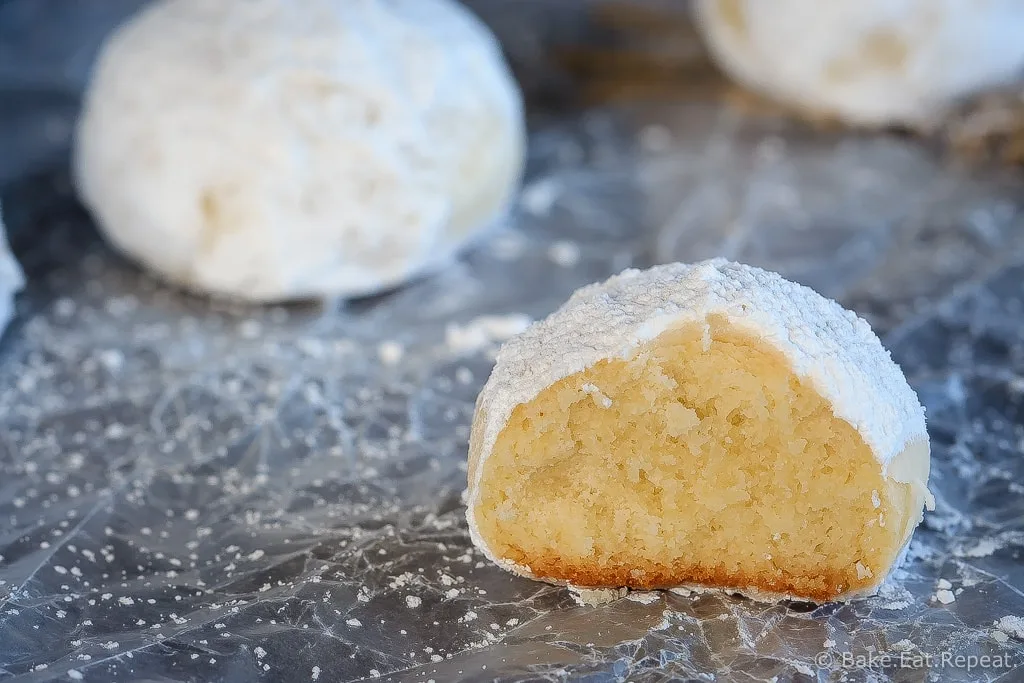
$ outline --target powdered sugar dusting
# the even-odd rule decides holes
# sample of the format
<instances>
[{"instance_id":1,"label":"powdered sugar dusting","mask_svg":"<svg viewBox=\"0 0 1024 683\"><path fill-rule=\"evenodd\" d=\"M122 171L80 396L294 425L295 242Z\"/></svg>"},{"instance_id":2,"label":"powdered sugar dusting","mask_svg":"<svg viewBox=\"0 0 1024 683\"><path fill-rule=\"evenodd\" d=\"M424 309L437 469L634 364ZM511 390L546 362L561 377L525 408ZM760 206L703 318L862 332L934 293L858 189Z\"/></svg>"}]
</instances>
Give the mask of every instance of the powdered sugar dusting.
<instances>
[{"instance_id":1,"label":"powdered sugar dusting","mask_svg":"<svg viewBox=\"0 0 1024 683\"><path fill-rule=\"evenodd\" d=\"M760 269L716 259L692 265L676 264L655 267L646 271L628 270L604 282L579 289L559 310L504 346L481 398L488 418L479 450L487 454L515 406L530 401L546 387L605 358L627 357L641 344L652 339L670 327L716 314L726 316L733 325L757 334L787 355L796 373L811 380L817 390L832 402L835 414L856 427L881 463L886 464L914 439L926 439L923 408L898 367L864 320L807 288ZM867 395L885 400L864 400Z\"/></svg>"}]
</instances>

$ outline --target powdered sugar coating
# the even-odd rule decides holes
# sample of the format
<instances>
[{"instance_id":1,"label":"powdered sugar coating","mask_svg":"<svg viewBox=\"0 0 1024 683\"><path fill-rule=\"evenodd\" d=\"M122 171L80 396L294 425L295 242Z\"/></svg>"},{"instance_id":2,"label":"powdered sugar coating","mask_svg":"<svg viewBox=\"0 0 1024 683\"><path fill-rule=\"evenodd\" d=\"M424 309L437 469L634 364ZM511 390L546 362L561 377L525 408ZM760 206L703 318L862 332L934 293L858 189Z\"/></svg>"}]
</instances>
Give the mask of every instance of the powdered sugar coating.
<instances>
[{"instance_id":1,"label":"powdered sugar coating","mask_svg":"<svg viewBox=\"0 0 1024 683\"><path fill-rule=\"evenodd\" d=\"M774 273L718 258L694 264L668 264L642 271L630 269L606 281L580 288L560 309L503 345L489 379L478 398L470 447L468 518L472 539L492 559L509 570L530 575L528 569L494 557L480 537L473 514L484 464L514 408L533 399L545 388L606 358L630 358L640 346L672 327L721 314L736 328L757 336L785 355L795 372L832 404L834 415L850 423L862 437L887 475L904 482L904 473L887 472L887 467L911 442L927 442L924 411L914 391L866 321L810 289L788 281ZM911 479L912 484L923 489L926 482Z\"/></svg>"},{"instance_id":2,"label":"powdered sugar coating","mask_svg":"<svg viewBox=\"0 0 1024 683\"><path fill-rule=\"evenodd\" d=\"M150 5L111 36L101 52L85 102L76 137L74 167L77 190L109 241L163 277L197 290L261 301L375 294L447 262L455 249L504 216L522 171L525 137L521 96L494 37L484 24L454 0L161 0Z\"/></svg>"}]
</instances>

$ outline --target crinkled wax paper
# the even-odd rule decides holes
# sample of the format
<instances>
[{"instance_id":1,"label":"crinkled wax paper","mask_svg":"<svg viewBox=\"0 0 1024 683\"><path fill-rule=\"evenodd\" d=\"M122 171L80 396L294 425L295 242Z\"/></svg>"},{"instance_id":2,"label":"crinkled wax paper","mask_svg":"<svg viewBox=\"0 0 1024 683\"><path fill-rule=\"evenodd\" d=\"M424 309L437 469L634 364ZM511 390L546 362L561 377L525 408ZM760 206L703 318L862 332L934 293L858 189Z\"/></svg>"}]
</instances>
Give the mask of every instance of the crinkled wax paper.
<instances>
[{"instance_id":1,"label":"crinkled wax paper","mask_svg":"<svg viewBox=\"0 0 1024 683\"><path fill-rule=\"evenodd\" d=\"M1018 173L958 166L910 138L819 131L769 115L697 101L655 105L620 101L535 115L527 185L509 226L483 240L448 270L381 297L356 302L248 309L193 297L160 284L103 246L69 188L64 150L89 59L103 34L138 3L120 0L11 0L0 4L0 167L5 215L30 284L19 300L19 316L0 343L0 680L171 681L341 681L624 680L1015 681L1024 662L1024 427L1024 181ZM566 590L509 576L472 549L462 514L466 445L473 403L501 340L559 305L575 288L629 267L717 254L778 270L858 309L878 327L928 408L936 505L915 537L907 564L876 598L845 605L761 604L715 594L640 593L601 607L578 607ZM570 5L480 3L508 43L525 83L558 82L535 50L560 30L573 41L585 40L589 19Z\"/></svg>"}]
</instances>

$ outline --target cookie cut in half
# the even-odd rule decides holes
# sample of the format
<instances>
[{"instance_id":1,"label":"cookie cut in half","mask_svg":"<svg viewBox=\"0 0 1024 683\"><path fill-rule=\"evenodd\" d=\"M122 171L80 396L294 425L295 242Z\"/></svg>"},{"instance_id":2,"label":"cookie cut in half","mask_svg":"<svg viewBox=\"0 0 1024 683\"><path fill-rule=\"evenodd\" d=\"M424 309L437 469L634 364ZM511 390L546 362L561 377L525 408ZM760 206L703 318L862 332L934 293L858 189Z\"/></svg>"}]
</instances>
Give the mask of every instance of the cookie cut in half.
<instances>
[{"instance_id":1,"label":"cookie cut in half","mask_svg":"<svg viewBox=\"0 0 1024 683\"><path fill-rule=\"evenodd\" d=\"M675 264L627 272L577 291L562 308L505 344L477 403L469 451L468 524L474 543L503 568L527 577L584 588L621 587L644 589L692 586L719 588L766 600L790 598L822 602L873 594L900 559L928 501L929 447L923 408L900 370L865 321L809 289L762 270L718 259L693 265Z\"/></svg>"}]
</instances>

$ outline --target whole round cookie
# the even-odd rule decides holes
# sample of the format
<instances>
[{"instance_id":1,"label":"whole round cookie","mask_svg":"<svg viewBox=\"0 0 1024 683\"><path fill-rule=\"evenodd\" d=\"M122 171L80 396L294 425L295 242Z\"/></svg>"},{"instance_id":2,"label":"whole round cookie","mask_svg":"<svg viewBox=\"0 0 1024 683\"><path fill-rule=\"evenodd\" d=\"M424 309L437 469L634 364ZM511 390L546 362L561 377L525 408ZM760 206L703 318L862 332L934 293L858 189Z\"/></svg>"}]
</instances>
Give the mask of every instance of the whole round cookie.
<instances>
[{"instance_id":1,"label":"whole round cookie","mask_svg":"<svg viewBox=\"0 0 1024 683\"><path fill-rule=\"evenodd\" d=\"M830 115L854 125L930 124L958 98L1022 77L1024 61L1024 4L1013 0L832 0L824 3L818 0L697 0L696 9L697 24L717 62L740 83L776 99L816 114Z\"/></svg>"},{"instance_id":2,"label":"whole round cookie","mask_svg":"<svg viewBox=\"0 0 1024 683\"><path fill-rule=\"evenodd\" d=\"M483 24L453 0L158 0L115 32L103 47L85 98L74 150L75 187L107 238L121 251L164 277L195 290L258 301L364 295L384 290L445 262L470 237L500 219L518 185L524 158L524 125L521 96L493 36Z\"/></svg>"},{"instance_id":3,"label":"whole round cookie","mask_svg":"<svg viewBox=\"0 0 1024 683\"><path fill-rule=\"evenodd\" d=\"M692 265L674 264L625 273L576 292L562 308L505 344L478 400L470 439L467 514L472 541L500 566L523 575L582 588L663 588L693 585L738 591L756 598L843 599L873 593L899 561L928 501L929 447L922 405L866 322L809 289L762 270L720 259Z\"/></svg>"}]
</instances>

